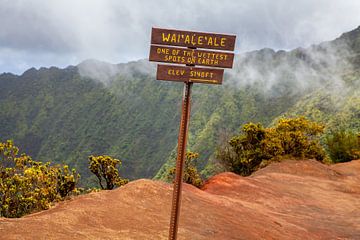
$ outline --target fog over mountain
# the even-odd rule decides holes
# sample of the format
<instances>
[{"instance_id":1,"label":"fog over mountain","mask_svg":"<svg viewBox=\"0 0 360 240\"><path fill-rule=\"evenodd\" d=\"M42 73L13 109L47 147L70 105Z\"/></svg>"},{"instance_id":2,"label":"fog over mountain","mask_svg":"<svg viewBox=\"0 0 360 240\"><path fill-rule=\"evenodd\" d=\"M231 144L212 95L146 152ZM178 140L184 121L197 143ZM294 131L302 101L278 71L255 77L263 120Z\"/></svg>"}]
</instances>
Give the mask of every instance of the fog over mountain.
<instances>
[{"instance_id":1,"label":"fog over mountain","mask_svg":"<svg viewBox=\"0 0 360 240\"><path fill-rule=\"evenodd\" d=\"M233 69L226 69L225 84L235 84L238 88L249 86L257 85L261 86L265 93L272 94L281 94L273 91L286 80L289 88L286 90L295 93L300 93L310 89L315 89L325 84L334 86L334 89L345 91L342 79L343 72L355 71L357 66L354 61L357 59L358 50L352 45L348 43L354 39L349 40L351 34L359 35L360 27L330 42L323 42L317 45L312 45L306 48L300 47L289 51L266 48L236 55ZM121 75L131 77L135 72L154 76L156 69L156 64L144 59L126 64L112 64L94 60L87 60L77 65L80 74L85 77L89 77L97 80L107 85L117 74Z\"/></svg>"},{"instance_id":2,"label":"fog over mountain","mask_svg":"<svg viewBox=\"0 0 360 240\"><path fill-rule=\"evenodd\" d=\"M144 59L126 63L112 64L97 60L86 60L77 65L61 69L55 67L38 69L32 68L20 75L8 74L0 74L0 140L14 139L18 146L36 159L44 161L51 160L58 163L67 163L79 170L82 175L82 184L87 185L95 184L87 168L87 157L92 154L108 154L123 160L122 174L131 179L146 177L163 178L167 168L172 164L176 150L182 89L182 84L155 80L156 66ZM340 126L356 131L360 131L360 54L360 28L356 28L331 41L287 51L266 48L237 55L233 70L226 70L224 84L219 86L196 84L193 89L193 101L188 143L188 149L199 152L200 156L198 166L204 176L212 175L217 171L215 154L217 147L239 132L241 125L249 121L261 123L266 126L270 125L281 116L295 116L302 115L327 126L327 131Z\"/></svg>"}]
</instances>

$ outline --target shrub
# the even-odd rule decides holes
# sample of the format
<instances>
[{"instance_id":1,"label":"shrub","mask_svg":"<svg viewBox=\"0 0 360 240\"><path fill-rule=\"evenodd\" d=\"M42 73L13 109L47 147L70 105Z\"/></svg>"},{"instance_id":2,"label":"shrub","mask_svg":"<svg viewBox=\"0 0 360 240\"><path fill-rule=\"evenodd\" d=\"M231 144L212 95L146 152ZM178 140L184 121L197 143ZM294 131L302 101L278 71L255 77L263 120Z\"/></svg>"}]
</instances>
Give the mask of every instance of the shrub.
<instances>
[{"instance_id":1,"label":"shrub","mask_svg":"<svg viewBox=\"0 0 360 240\"><path fill-rule=\"evenodd\" d=\"M244 125L240 135L232 137L226 145L220 147L217 153L217 157L227 170L231 171L244 176L247 176L269 162L282 157L289 156L297 158L314 158L320 161L324 160L326 155L319 142L319 136L323 131L324 127L316 123L307 120L302 118L284 119L280 119L275 127L271 128L265 128L260 124L249 123Z\"/></svg>"},{"instance_id":2,"label":"shrub","mask_svg":"<svg viewBox=\"0 0 360 240\"><path fill-rule=\"evenodd\" d=\"M53 201L60 200L76 189L76 185L80 176L74 170L70 174L66 165L62 168L59 166L50 166L50 162L44 163L35 161L29 156L25 154L18 155L19 150L10 140L4 143L0 143L0 216L7 217L20 217L34 211L48 209Z\"/></svg>"},{"instance_id":3,"label":"shrub","mask_svg":"<svg viewBox=\"0 0 360 240\"><path fill-rule=\"evenodd\" d=\"M345 162L360 158L360 134L356 134L351 131L347 131L344 129L340 129L332 132L325 138L326 149L332 161L336 163L341 162Z\"/></svg>"},{"instance_id":4,"label":"shrub","mask_svg":"<svg viewBox=\"0 0 360 240\"><path fill-rule=\"evenodd\" d=\"M186 183L191 184L196 187L198 187L198 188L202 186L203 182L198 171L196 167L196 160L199 156L199 154L194 152L188 152L186 153L184 169L183 181ZM176 169L176 167L171 167L168 171L167 179L170 181L174 181L175 177Z\"/></svg>"},{"instance_id":5,"label":"shrub","mask_svg":"<svg viewBox=\"0 0 360 240\"><path fill-rule=\"evenodd\" d=\"M90 170L98 179L101 189L105 189L110 190L117 186L119 187L128 183L128 179L124 179L119 176L117 165L121 165L121 161L119 160L106 155L103 155L99 156L90 156L89 159L89 168ZM104 186L103 181L104 179L106 186Z\"/></svg>"},{"instance_id":6,"label":"shrub","mask_svg":"<svg viewBox=\"0 0 360 240\"><path fill-rule=\"evenodd\" d=\"M57 169L57 191L60 195L63 198L69 195L70 192L74 192L76 189L76 185L78 182L81 174L77 174L76 170L74 169L73 168L70 172L68 165L63 165L65 166L57 166L56 171Z\"/></svg>"}]
</instances>

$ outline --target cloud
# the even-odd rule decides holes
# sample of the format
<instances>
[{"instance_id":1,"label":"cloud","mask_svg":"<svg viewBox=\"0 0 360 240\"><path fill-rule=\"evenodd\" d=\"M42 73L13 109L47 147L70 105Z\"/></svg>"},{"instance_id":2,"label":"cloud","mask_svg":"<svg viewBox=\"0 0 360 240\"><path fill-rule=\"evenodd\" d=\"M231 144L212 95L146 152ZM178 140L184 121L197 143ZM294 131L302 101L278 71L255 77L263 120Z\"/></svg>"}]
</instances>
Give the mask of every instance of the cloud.
<instances>
[{"instance_id":1,"label":"cloud","mask_svg":"<svg viewBox=\"0 0 360 240\"><path fill-rule=\"evenodd\" d=\"M142 0L123 1L115 0L49 0L45 1L37 0L0 0L0 71L13 71L20 73L30 66L36 67L53 65L64 66L71 64L76 64L85 59L91 58L115 63L147 58L149 49L150 31L152 26L215 32L232 33L237 34L237 51L241 52L268 47L279 49L290 49L332 39L338 36L343 32L351 30L360 24L360 16L357 12L360 8L360 1L340 0L320 0L316 1L308 0L293 2L282 0L247 0L241 1L225 0L221 1L211 0L190 0L174 1L156 0L152 1Z\"/></svg>"}]
</instances>

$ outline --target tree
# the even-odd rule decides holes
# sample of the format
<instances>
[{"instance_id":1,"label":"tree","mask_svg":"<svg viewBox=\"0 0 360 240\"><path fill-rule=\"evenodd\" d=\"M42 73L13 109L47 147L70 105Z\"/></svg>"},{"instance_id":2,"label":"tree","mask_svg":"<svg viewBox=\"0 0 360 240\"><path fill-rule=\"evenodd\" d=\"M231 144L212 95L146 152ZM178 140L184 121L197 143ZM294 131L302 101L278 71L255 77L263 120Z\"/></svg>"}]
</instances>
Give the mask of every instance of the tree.
<instances>
[{"instance_id":1,"label":"tree","mask_svg":"<svg viewBox=\"0 0 360 240\"><path fill-rule=\"evenodd\" d=\"M119 187L128 183L128 179L124 179L119 176L117 165L121 165L121 161L117 159L115 159L107 155L95 156L94 157L93 155L89 157L89 168L90 170L98 179L101 189L105 189L110 190L117 186ZM103 180L105 181L106 185L105 187L103 184Z\"/></svg>"},{"instance_id":2,"label":"tree","mask_svg":"<svg viewBox=\"0 0 360 240\"><path fill-rule=\"evenodd\" d=\"M220 147L217 153L217 157L227 170L231 171L244 176L248 176L262 166L274 160L278 160L282 157L309 158L314 158L320 161L324 160L326 155L320 144L319 136L323 131L324 127L314 122L309 121L302 117L298 118L286 119L280 119L275 127L269 128L265 128L260 124L248 123L243 126L240 135L232 137L228 143Z\"/></svg>"},{"instance_id":3,"label":"tree","mask_svg":"<svg viewBox=\"0 0 360 240\"><path fill-rule=\"evenodd\" d=\"M203 182L198 171L196 167L196 160L199 156L199 154L194 152L189 151L186 153L184 169L183 181L186 183L191 184L196 187L198 187L198 188L202 186ZM173 181L175 177L176 167L173 167L168 170L168 177L167 175L168 180Z\"/></svg>"},{"instance_id":4,"label":"tree","mask_svg":"<svg viewBox=\"0 0 360 240\"><path fill-rule=\"evenodd\" d=\"M325 142L327 151L329 155L333 162L337 163L338 162L345 162L360 158L360 134L356 134L352 131L348 131L345 129L338 129L340 130L333 131L325 138Z\"/></svg>"}]
</instances>

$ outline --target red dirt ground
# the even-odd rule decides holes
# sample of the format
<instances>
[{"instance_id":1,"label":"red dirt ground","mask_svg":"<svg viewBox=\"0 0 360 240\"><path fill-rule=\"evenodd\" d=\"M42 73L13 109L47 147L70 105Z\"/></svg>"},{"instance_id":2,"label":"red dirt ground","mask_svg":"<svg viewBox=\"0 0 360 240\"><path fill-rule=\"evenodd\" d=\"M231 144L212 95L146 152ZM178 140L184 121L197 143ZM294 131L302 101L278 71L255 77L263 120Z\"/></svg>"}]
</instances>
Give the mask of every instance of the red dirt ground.
<instances>
[{"instance_id":1,"label":"red dirt ground","mask_svg":"<svg viewBox=\"0 0 360 240\"><path fill-rule=\"evenodd\" d=\"M230 173L222 173L210 179L201 190L188 185L184 185L178 239L206 240L211 239L292 239L360 239L360 160L328 166L312 160L297 161L289 160L284 162L272 164L249 177L243 177ZM163 182L148 180L137 180L115 190L88 194L61 203L50 209L18 219L0 219L0 239L47 239L131 239L148 240L167 239L172 191L172 186Z\"/></svg>"}]
</instances>

